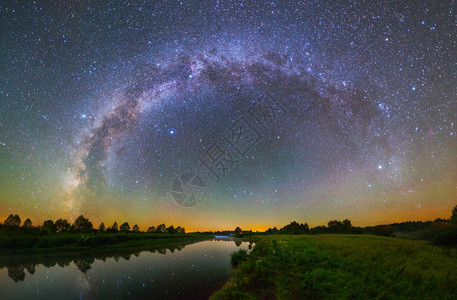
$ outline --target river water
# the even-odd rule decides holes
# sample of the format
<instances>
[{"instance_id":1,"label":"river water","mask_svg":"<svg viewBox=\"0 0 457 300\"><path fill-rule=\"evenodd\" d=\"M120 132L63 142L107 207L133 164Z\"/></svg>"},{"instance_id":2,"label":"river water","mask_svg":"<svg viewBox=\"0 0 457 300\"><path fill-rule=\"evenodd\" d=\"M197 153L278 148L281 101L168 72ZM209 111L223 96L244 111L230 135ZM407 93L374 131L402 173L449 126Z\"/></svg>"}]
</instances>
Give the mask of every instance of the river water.
<instances>
[{"instance_id":1,"label":"river water","mask_svg":"<svg viewBox=\"0 0 457 300\"><path fill-rule=\"evenodd\" d=\"M150 248L138 250L117 249L75 254L57 254L49 253L37 255L26 255L19 257L0 258L0 299L206 299L214 292L222 287L231 277L232 269L230 262L230 254L240 249L248 249L249 243L222 237L212 240L208 240L186 245L179 244L158 248Z\"/></svg>"}]
</instances>

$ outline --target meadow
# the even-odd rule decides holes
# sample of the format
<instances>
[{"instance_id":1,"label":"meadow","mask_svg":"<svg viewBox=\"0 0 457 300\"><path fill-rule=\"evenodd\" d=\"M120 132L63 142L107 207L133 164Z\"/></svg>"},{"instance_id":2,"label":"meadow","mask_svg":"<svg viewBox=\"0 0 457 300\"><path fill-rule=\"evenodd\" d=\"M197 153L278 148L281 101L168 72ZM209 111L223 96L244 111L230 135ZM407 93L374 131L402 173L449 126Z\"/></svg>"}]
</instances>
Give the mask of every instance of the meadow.
<instances>
[{"instance_id":1,"label":"meadow","mask_svg":"<svg viewBox=\"0 0 457 300\"><path fill-rule=\"evenodd\" d=\"M346 299L350 298L377 299L456 299L457 291L457 248L431 245L429 242L371 235L333 234L321 234L317 235L276 235L254 236L256 245L248 255L243 251L235 252L232 256L232 263L235 269L232 279L219 291L212 295L211 299Z\"/></svg>"}]
</instances>

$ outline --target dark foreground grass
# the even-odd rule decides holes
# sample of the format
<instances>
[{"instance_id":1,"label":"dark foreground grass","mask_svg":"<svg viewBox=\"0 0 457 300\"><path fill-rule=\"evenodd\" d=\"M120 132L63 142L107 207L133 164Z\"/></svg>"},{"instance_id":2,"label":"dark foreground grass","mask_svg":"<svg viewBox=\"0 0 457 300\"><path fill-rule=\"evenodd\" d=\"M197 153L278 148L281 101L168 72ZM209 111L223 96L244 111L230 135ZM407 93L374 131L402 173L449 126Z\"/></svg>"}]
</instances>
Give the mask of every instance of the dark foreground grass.
<instances>
[{"instance_id":1,"label":"dark foreground grass","mask_svg":"<svg viewBox=\"0 0 457 300\"><path fill-rule=\"evenodd\" d=\"M219 291L213 295L211 299L381 299L457 299L457 249L433 246L426 242L368 235L294 235L273 235L260 237L247 260L238 265L231 280Z\"/></svg>"}]
</instances>

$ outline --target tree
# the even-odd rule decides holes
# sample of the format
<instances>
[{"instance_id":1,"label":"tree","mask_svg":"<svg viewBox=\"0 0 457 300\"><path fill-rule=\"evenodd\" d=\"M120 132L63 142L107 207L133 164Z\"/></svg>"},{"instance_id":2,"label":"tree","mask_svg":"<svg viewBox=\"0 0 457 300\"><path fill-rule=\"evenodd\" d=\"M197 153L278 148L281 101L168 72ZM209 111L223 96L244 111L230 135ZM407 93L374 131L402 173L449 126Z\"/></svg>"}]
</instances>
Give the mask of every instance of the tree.
<instances>
[{"instance_id":1,"label":"tree","mask_svg":"<svg viewBox=\"0 0 457 300\"><path fill-rule=\"evenodd\" d=\"M135 224L132 229L133 232L139 232L140 231L138 226L139 225Z\"/></svg>"},{"instance_id":2,"label":"tree","mask_svg":"<svg viewBox=\"0 0 457 300\"><path fill-rule=\"evenodd\" d=\"M267 234L274 234L278 232L278 230L275 226L274 228L270 228L267 230L266 231Z\"/></svg>"},{"instance_id":3,"label":"tree","mask_svg":"<svg viewBox=\"0 0 457 300\"><path fill-rule=\"evenodd\" d=\"M86 232L91 231L93 228L93 224L86 218L82 215L75 220L74 225L73 225L75 229L79 231Z\"/></svg>"},{"instance_id":4,"label":"tree","mask_svg":"<svg viewBox=\"0 0 457 300\"><path fill-rule=\"evenodd\" d=\"M103 231L101 232L105 231L105 226L103 222L102 222L99 227L99 231Z\"/></svg>"},{"instance_id":5,"label":"tree","mask_svg":"<svg viewBox=\"0 0 457 300\"><path fill-rule=\"evenodd\" d=\"M451 223L454 223L452 224L457 225L457 205L453 208L451 218Z\"/></svg>"},{"instance_id":6,"label":"tree","mask_svg":"<svg viewBox=\"0 0 457 300\"><path fill-rule=\"evenodd\" d=\"M310 229L308 224L306 223L302 224L300 225L302 225L302 229L305 233L309 233Z\"/></svg>"},{"instance_id":7,"label":"tree","mask_svg":"<svg viewBox=\"0 0 457 300\"><path fill-rule=\"evenodd\" d=\"M155 233L156 231L156 230L155 226L152 226L148 228L147 233Z\"/></svg>"},{"instance_id":8,"label":"tree","mask_svg":"<svg viewBox=\"0 0 457 300\"><path fill-rule=\"evenodd\" d=\"M175 230L174 226L172 225L170 226L166 229L166 231L167 233L172 234L176 233Z\"/></svg>"},{"instance_id":9,"label":"tree","mask_svg":"<svg viewBox=\"0 0 457 300\"><path fill-rule=\"evenodd\" d=\"M350 233L352 230L352 225L350 220L348 219L344 219L346 220L343 220L342 224L342 228L345 233Z\"/></svg>"},{"instance_id":10,"label":"tree","mask_svg":"<svg viewBox=\"0 0 457 300\"><path fill-rule=\"evenodd\" d=\"M55 223L56 230L57 232L66 231L70 228L70 226L69 222L65 219L58 219Z\"/></svg>"},{"instance_id":11,"label":"tree","mask_svg":"<svg viewBox=\"0 0 457 300\"><path fill-rule=\"evenodd\" d=\"M115 223L109 228L108 232L114 233L118 232L118 226L117 222L113 222Z\"/></svg>"},{"instance_id":12,"label":"tree","mask_svg":"<svg viewBox=\"0 0 457 300\"><path fill-rule=\"evenodd\" d=\"M130 230L130 227L128 223L129 222L127 222L123 223L120 227L120 231L127 232L131 231Z\"/></svg>"},{"instance_id":13,"label":"tree","mask_svg":"<svg viewBox=\"0 0 457 300\"><path fill-rule=\"evenodd\" d=\"M185 228L184 228L180 226L179 225L176 229L176 233L181 234L185 234Z\"/></svg>"},{"instance_id":14,"label":"tree","mask_svg":"<svg viewBox=\"0 0 457 300\"><path fill-rule=\"evenodd\" d=\"M28 217L24 222L22 227L25 228L30 228L32 227L32 223L30 219Z\"/></svg>"},{"instance_id":15,"label":"tree","mask_svg":"<svg viewBox=\"0 0 457 300\"><path fill-rule=\"evenodd\" d=\"M242 235L243 233L240 227L236 227L235 231L234 232L235 235Z\"/></svg>"},{"instance_id":16,"label":"tree","mask_svg":"<svg viewBox=\"0 0 457 300\"><path fill-rule=\"evenodd\" d=\"M56 231L56 227L53 221L51 220L47 220L43 222L43 226L42 226L43 228L48 230L52 232L55 232Z\"/></svg>"},{"instance_id":17,"label":"tree","mask_svg":"<svg viewBox=\"0 0 457 300\"><path fill-rule=\"evenodd\" d=\"M156 231L158 233L164 233L166 229L166 227L164 223L159 225L158 224Z\"/></svg>"},{"instance_id":18,"label":"tree","mask_svg":"<svg viewBox=\"0 0 457 300\"><path fill-rule=\"evenodd\" d=\"M343 226L342 222L337 220L332 220L328 222L328 228L330 232L335 233L340 232L342 230Z\"/></svg>"},{"instance_id":19,"label":"tree","mask_svg":"<svg viewBox=\"0 0 457 300\"><path fill-rule=\"evenodd\" d=\"M281 234L282 233L289 234L304 234L309 233L309 226L307 223L303 224L303 223L300 224L295 221L294 221L280 229Z\"/></svg>"},{"instance_id":20,"label":"tree","mask_svg":"<svg viewBox=\"0 0 457 300\"><path fill-rule=\"evenodd\" d=\"M3 226L8 227L19 227L21 220L19 216L17 215L10 214L7 219L3 222Z\"/></svg>"},{"instance_id":21,"label":"tree","mask_svg":"<svg viewBox=\"0 0 457 300\"><path fill-rule=\"evenodd\" d=\"M328 233L329 231L328 227L321 225L322 226L318 226L311 229L310 232L312 234L319 234Z\"/></svg>"}]
</instances>

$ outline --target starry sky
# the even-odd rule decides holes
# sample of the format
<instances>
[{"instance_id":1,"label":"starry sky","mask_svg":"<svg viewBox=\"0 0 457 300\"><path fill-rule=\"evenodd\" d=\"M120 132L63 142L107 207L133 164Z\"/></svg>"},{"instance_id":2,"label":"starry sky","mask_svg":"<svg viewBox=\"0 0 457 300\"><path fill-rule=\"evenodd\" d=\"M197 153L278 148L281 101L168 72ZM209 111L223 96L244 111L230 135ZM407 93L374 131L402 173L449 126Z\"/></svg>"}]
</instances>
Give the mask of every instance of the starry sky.
<instances>
[{"instance_id":1,"label":"starry sky","mask_svg":"<svg viewBox=\"0 0 457 300\"><path fill-rule=\"evenodd\" d=\"M294 220L315 226L327 223L331 219L350 218L353 224L361 226L409 220L425 220L448 216L457 202L457 25L456 2L448 1L61 1L3 1L0 5L1 59L0 86L0 220L12 213L31 218L35 226L47 219L65 217L72 220L82 213L96 224L129 221L143 229L163 222L183 226L188 230L232 229L237 226L259 230L284 225ZM175 177L188 172L198 175L205 183L206 194L197 205L186 207L178 204L170 191Z\"/></svg>"}]
</instances>

